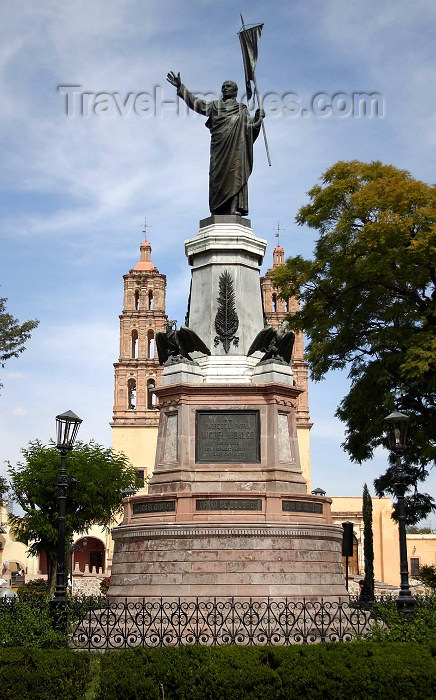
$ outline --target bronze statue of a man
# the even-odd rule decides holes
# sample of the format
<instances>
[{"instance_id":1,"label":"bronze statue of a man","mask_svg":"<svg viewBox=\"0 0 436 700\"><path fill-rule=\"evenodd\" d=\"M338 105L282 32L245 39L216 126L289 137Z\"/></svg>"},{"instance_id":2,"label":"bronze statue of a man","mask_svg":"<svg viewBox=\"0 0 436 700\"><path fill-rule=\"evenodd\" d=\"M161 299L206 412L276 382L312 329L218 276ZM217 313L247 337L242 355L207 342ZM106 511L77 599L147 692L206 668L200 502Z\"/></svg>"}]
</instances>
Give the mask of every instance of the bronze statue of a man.
<instances>
[{"instance_id":1,"label":"bronze statue of a man","mask_svg":"<svg viewBox=\"0 0 436 700\"><path fill-rule=\"evenodd\" d=\"M252 119L246 105L236 102L238 87L233 81L225 81L222 86L222 100L207 101L197 98L181 83L180 74L169 72L166 79L177 88L177 93L192 110L208 117L205 125L211 131L210 165L209 174L209 205L211 214L235 214L244 215L248 214L248 191L247 182L252 170L253 162L253 144L259 134L262 119L266 113L258 109Z\"/></svg>"}]
</instances>

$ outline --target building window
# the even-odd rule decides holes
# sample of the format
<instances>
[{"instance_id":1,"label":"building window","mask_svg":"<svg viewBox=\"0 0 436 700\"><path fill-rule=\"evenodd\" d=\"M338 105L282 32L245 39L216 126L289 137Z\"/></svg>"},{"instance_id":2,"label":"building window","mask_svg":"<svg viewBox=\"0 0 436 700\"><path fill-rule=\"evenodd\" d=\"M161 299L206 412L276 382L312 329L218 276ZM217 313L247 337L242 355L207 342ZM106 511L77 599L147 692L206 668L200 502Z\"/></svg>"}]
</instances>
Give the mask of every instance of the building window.
<instances>
[{"instance_id":1,"label":"building window","mask_svg":"<svg viewBox=\"0 0 436 700\"><path fill-rule=\"evenodd\" d=\"M272 312L276 312L277 310L277 297L275 293L273 294L272 295L272 303L271 308Z\"/></svg>"},{"instance_id":2,"label":"building window","mask_svg":"<svg viewBox=\"0 0 436 700\"><path fill-rule=\"evenodd\" d=\"M149 310L153 310L153 302L154 304L153 296L153 292L151 289L148 293L148 308Z\"/></svg>"},{"instance_id":3,"label":"building window","mask_svg":"<svg viewBox=\"0 0 436 700\"><path fill-rule=\"evenodd\" d=\"M150 410L156 409L156 397L154 393L155 385L155 380L150 378L147 382L147 408Z\"/></svg>"},{"instance_id":4,"label":"building window","mask_svg":"<svg viewBox=\"0 0 436 700\"><path fill-rule=\"evenodd\" d=\"M143 469L137 469L137 473L136 484L137 488L144 488L145 482L145 470Z\"/></svg>"},{"instance_id":5,"label":"building window","mask_svg":"<svg viewBox=\"0 0 436 700\"><path fill-rule=\"evenodd\" d=\"M415 576L418 574L420 566L419 563L419 558L411 557L410 560L410 572L411 576Z\"/></svg>"},{"instance_id":6,"label":"building window","mask_svg":"<svg viewBox=\"0 0 436 700\"><path fill-rule=\"evenodd\" d=\"M135 293L134 298L134 302L135 310L139 310L140 306L140 294L139 290L136 290Z\"/></svg>"},{"instance_id":7,"label":"building window","mask_svg":"<svg viewBox=\"0 0 436 700\"><path fill-rule=\"evenodd\" d=\"M288 300L285 300L284 303L284 309L285 313L288 313L289 311L289 304Z\"/></svg>"},{"instance_id":8,"label":"building window","mask_svg":"<svg viewBox=\"0 0 436 700\"><path fill-rule=\"evenodd\" d=\"M104 551L89 551L89 566L90 572L97 573L98 569L101 573L103 570L103 561Z\"/></svg>"},{"instance_id":9,"label":"building window","mask_svg":"<svg viewBox=\"0 0 436 700\"><path fill-rule=\"evenodd\" d=\"M136 409L136 380L132 378L128 380L128 406L127 406L129 410L134 409Z\"/></svg>"},{"instance_id":10,"label":"building window","mask_svg":"<svg viewBox=\"0 0 436 700\"><path fill-rule=\"evenodd\" d=\"M137 359L138 355L138 330L134 329L131 334L131 356L133 359Z\"/></svg>"},{"instance_id":11,"label":"building window","mask_svg":"<svg viewBox=\"0 0 436 700\"><path fill-rule=\"evenodd\" d=\"M154 332L151 330L148 331L147 340L147 356L150 360L154 358L155 350L155 345Z\"/></svg>"}]
</instances>

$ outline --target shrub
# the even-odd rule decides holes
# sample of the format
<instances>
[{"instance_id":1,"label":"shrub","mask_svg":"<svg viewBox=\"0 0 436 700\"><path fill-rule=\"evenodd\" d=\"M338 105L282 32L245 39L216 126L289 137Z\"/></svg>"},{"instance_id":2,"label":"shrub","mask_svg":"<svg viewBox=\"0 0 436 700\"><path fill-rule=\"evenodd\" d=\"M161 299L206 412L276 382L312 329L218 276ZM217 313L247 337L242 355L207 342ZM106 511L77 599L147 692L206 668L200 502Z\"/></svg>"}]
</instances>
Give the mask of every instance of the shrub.
<instances>
[{"instance_id":1,"label":"shrub","mask_svg":"<svg viewBox=\"0 0 436 700\"><path fill-rule=\"evenodd\" d=\"M89 670L91 655L83 652L79 654L65 649L52 650L32 649L0 649L0 684L2 700L26 700L30 698L34 700L83 700L90 677Z\"/></svg>"},{"instance_id":2,"label":"shrub","mask_svg":"<svg viewBox=\"0 0 436 700\"><path fill-rule=\"evenodd\" d=\"M64 636L53 628L53 623L50 610L50 604L47 598L30 599L9 601L1 603L0 647L56 648L64 645Z\"/></svg>"},{"instance_id":3,"label":"shrub","mask_svg":"<svg viewBox=\"0 0 436 700\"><path fill-rule=\"evenodd\" d=\"M110 584L110 576L107 576L101 581L100 586L100 591L102 595L106 595L108 591Z\"/></svg>"},{"instance_id":4,"label":"shrub","mask_svg":"<svg viewBox=\"0 0 436 700\"><path fill-rule=\"evenodd\" d=\"M39 599L45 596L48 596L49 591L48 587L48 583L45 579L42 578L29 581L17 589L17 593L20 600Z\"/></svg>"},{"instance_id":5,"label":"shrub","mask_svg":"<svg viewBox=\"0 0 436 700\"><path fill-rule=\"evenodd\" d=\"M138 700L144 698L148 700L205 700L287 700L291 698L327 698L331 700L380 698L392 700L402 696L412 700L420 700L436 696L436 661L429 646L407 644L379 644L364 642L355 642L281 647L202 647L198 646L155 649L140 648L108 652L101 657L101 681L96 700Z\"/></svg>"},{"instance_id":6,"label":"shrub","mask_svg":"<svg viewBox=\"0 0 436 700\"><path fill-rule=\"evenodd\" d=\"M419 568L418 574L414 577L425 585L433 589L434 593L436 590L436 566L432 565L424 565Z\"/></svg>"},{"instance_id":7,"label":"shrub","mask_svg":"<svg viewBox=\"0 0 436 700\"><path fill-rule=\"evenodd\" d=\"M65 646L65 635L54 627L52 610L50 601L47 596L39 594L34 595L30 594L18 599L0 600L0 647L56 648ZM65 603L65 624L67 628L73 629L78 620L85 618L92 611L104 608L107 600L102 597L84 597L67 597Z\"/></svg>"},{"instance_id":8,"label":"shrub","mask_svg":"<svg viewBox=\"0 0 436 700\"><path fill-rule=\"evenodd\" d=\"M409 618L398 610L395 600L389 600L373 604L372 609L372 615L376 621L371 631L369 638L374 641L411 642L425 644L433 644L436 639L436 594L428 597L415 597L416 605L413 613Z\"/></svg>"}]
</instances>

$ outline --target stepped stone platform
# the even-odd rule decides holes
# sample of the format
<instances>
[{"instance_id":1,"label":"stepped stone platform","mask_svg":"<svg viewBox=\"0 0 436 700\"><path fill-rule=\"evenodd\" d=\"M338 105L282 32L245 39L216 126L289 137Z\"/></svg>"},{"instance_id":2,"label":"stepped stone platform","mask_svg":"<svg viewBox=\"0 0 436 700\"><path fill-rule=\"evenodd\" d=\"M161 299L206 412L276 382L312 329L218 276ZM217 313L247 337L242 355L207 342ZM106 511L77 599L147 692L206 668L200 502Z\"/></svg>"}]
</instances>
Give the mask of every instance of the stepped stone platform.
<instances>
[{"instance_id":1,"label":"stepped stone platform","mask_svg":"<svg viewBox=\"0 0 436 700\"><path fill-rule=\"evenodd\" d=\"M337 527L323 524L292 522L290 516L287 523L270 521L258 522L242 521L239 511L235 522L228 520L207 519L184 523L179 520L164 523L154 514L155 526L145 522L144 518L132 516L130 524L117 529L115 543L117 553L112 570L110 597L175 597L216 596L221 598L236 597L260 597L287 598L291 600L328 600L340 596L345 599L346 593L338 554L341 538ZM144 505L159 504L159 501L142 500L138 497L137 503L131 502L131 507ZM242 499L222 499L220 503L238 500L244 505ZM192 498L185 498L182 510ZM179 508L182 501L174 496Z\"/></svg>"}]
</instances>

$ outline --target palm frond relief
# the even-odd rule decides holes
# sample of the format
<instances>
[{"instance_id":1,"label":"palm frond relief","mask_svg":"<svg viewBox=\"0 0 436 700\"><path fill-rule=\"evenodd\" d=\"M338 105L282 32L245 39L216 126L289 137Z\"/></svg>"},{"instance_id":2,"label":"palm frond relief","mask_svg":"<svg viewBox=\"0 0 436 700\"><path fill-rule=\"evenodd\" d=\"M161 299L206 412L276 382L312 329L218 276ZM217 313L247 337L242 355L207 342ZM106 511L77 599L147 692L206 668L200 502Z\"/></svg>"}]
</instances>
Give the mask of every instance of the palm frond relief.
<instances>
[{"instance_id":1,"label":"palm frond relief","mask_svg":"<svg viewBox=\"0 0 436 700\"><path fill-rule=\"evenodd\" d=\"M216 348L220 342L222 342L225 353L228 354L231 344L238 347L239 339L236 335L239 325L239 320L235 306L235 297L232 275L226 270L220 275L219 282L218 308L215 320L215 329L217 334L214 339L214 344Z\"/></svg>"}]
</instances>

